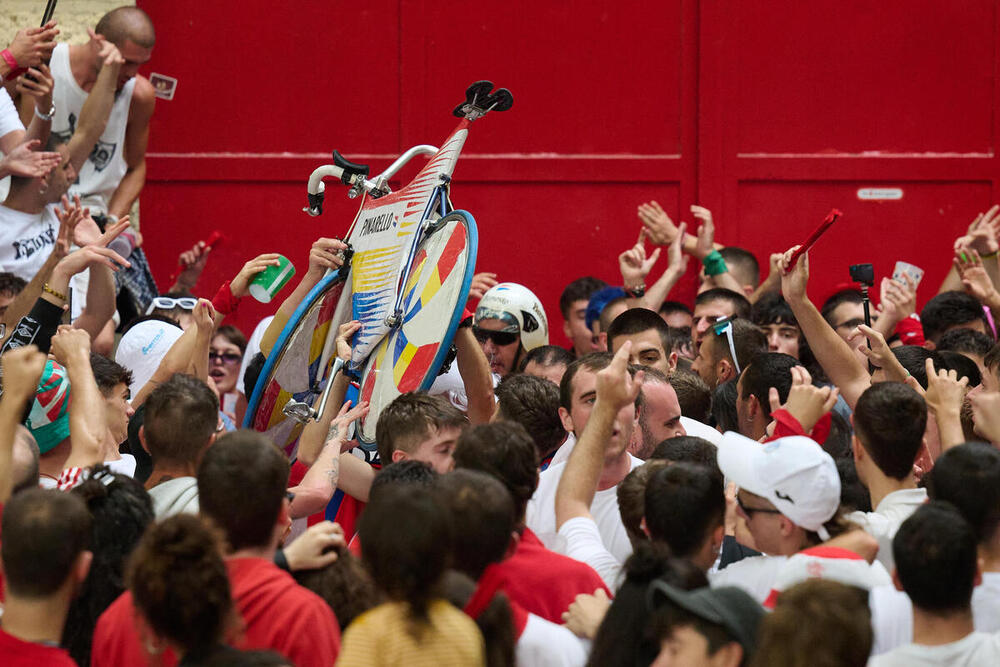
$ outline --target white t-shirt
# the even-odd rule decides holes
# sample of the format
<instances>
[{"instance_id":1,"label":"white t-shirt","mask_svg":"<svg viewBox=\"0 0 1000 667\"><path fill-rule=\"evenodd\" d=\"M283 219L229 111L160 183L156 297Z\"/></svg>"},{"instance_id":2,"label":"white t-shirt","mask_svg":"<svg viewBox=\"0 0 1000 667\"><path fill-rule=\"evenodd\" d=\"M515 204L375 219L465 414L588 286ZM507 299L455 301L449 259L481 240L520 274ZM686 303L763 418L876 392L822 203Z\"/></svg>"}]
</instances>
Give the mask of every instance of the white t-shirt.
<instances>
[{"instance_id":1,"label":"white t-shirt","mask_svg":"<svg viewBox=\"0 0 1000 667\"><path fill-rule=\"evenodd\" d=\"M521 667L581 667L586 663L588 654L581 640L565 627L529 613L527 623L515 646L516 664Z\"/></svg>"},{"instance_id":2,"label":"white t-shirt","mask_svg":"<svg viewBox=\"0 0 1000 667\"><path fill-rule=\"evenodd\" d=\"M546 470L540 473L538 486L527 507L526 516L526 524L548 548L564 553L562 542L557 533L555 513L555 497L560 478L565 468L565 463L548 466ZM603 543L611 554L623 563L633 551L620 516L617 498L617 487L612 487L595 493L590 509L591 513L597 525ZM630 471L643 464L643 461L629 454Z\"/></svg>"},{"instance_id":3,"label":"white t-shirt","mask_svg":"<svg viewBox=\"0 0 1000 667\"><path fill-rule=\"evenodd\" d=\"M568 433L566 439L555 452L552 459L549 464L549 467L561 463L565 463L568 459L576 443L576 438L574 433Z\"/></svg>"},{"instance_id":4,"label":"white t-shirt","mask_svg":"<svg viewBox=\"0 0 1000 667\"><path fill-rule=\"evenodd\" d=\"M273 315L263 318L257 325L247 343L241 364L239 375L236 385L237 391L243 392L245 380L245 375L248 368L255 355L261 351L261 341L266 330L275 317Z\"/></svg>"},{"instance_id":5,"label":"white t-shirt","mask_svg":"<svg viewBox=\"0 0 1000 667\"><path fill-rule=\"evenodd\" d=\"M10 97L5 88L0 87L0 138L12 132L25 129L19 118L17 111Z\"/></svg>"},{"instance_id":6,"label":"white t-shirt","mask_svg":"<svg viewBox=\"0 0 1000 667\"><path fill-rule=\"evenodd\" d=\"M763 604L770 594L778 578L779 574L789 559L785 556L771 556L763 555L743 559L729 565L721 570L707 573L711 587L735 586L744 590L759 603Z\"/></svg>"},{"instance_id":7,"label":"white t-shirt","mask_svg":"<svg viewBox=\"0 0 1000 667\"><path fill-rule=\"evenodd\" d=\"M40 213L34 214L21 212L0 204L0 271L13 273L29 282L40 270L54 248L58 233L59 221L55 214L53 205L49 205Z\"/></svg>"},{"instance_id":8,"label":"white t-shirt","mask_svg":"<svg viewBox=\"0 0 1000 667\"><path fill-rule=\"evenodd\" d=\"M872 658L868 663L868 667L981 667L995 665L1000 665L1000 635L974 632L960 640L947 644L933 646L914 644L906 644L888 653Z\"/></svg>"},{"instance_id":9,"label":"white t-shirt","mask_svg":"<svg viewBox=\"0 0 1000 667\"><path fill-rule=\"evenodd\" d=\"M894 567L894 559L892 553L892 541L901 524L920 506L926 503L928 497L926 489L916 488L895 491L885 496L873 512L851 512L847 518L858 525L878 540L879 548L877 559L890 573Z\"/></svg>"},{"instance_id":10,"label":"white t-shirt","mask_svg":"<svg viewBox=\"0 0 1000 667\"><path fill-rule=\"evenodd\" d=\"M882 586L872 590L869 596L869 604L871 611L874 634L873 655L878 655L912 642L913 634L913 618L912 605L907 595L891 586ZM982 583L973 590L972 603L975 631L994 634L1000 630L1000 572L983 572Z\"/></svg>"},{"instance_id":11,"label":"white t-shirt","mask_svg":"<svg viewBox=\"0 0 1000 667\"><path fill-rule=\"evenodd\" d=\"M719 431L701 422L681 415L680 422L684 428L687 435L691 436L700 437L708 441L717 446L721 443L722 435Z\"/></svg>"},{"instance_id":12,"label":"white t-shirt","mask_svg":"<svg viewBox=\"0 0 1000 667\"><path fill-rule=\"evenodd\" d=\"M428 391L429 395L440 395L444 397L454 406L463 412L468 412L468 401L464 382L458 370L458 361L454 358L447 372L440 375L435 379ZM492 379L494 389L499 383L501 377L493 372Z\"/></svg>"},{"instance_id":13,"label":"white t-shirt","mask_svg":"<svg viewBox=\"0 0 1000 667\"><path fill-rule=\"evenodd\" d=\"M559 529L558 534L562 541L564 555L590 565L601 577L605 584L611 591L616 591L621 582L622 562L609 552L602 541L600 533L596 523L590 517L575 517L565 522Z\"/></svg>"}]
</instances>

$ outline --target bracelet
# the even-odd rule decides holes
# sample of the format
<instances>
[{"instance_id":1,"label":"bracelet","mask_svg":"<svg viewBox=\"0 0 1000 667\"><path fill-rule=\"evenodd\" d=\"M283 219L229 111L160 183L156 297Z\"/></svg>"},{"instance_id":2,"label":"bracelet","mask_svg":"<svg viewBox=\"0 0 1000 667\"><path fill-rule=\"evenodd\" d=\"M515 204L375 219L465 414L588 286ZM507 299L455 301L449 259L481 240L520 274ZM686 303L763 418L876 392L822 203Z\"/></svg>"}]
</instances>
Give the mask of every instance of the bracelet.
<instances>
[{"instance_id":1,"label":"bracelet","mask_svg":"<svg viewBox=\"0 0 1000 667\"><path fill-rule=\"evenodd\" d=\"M34 109L34 115L39 119L43 121L51 121L56 109L54 102L50 107L48 114L43 114L39 112L37 106Z\"/></svg>"},{"instance_id":2,"label":"bracelet","mask_svg":"<svg viewBox=\"0 0 1000 667\"><path fill-rule=\"evenodd\" d=\"M727 272L728 270L725 260L718 250L714 250L702 260L705 270L705 274L709 276L715 276Z\"/></svg>"},{"instance_id":3,"label":"bracelet","mask_svg":"<svg viewBox=\"0 0 1000 667\"><path fill-rule=\"evenodd\" d=\"M634 298L640 298L644 296L646 291L646 287L644 283L638 285L633 287L625 286L624 290L625 290L627 296Z\"/></svg>"},{"instance_id":4,"label":"bracelet","mask_svg":"<svg viewBox=\"0 0 1000 667\"><path fill-rule=\"evenodd\" d=\"M57 291L50 287L48 283L43 284L43 291L47 293L64 302L68 302L67 296Z\"/></svg>"}]
</instances>

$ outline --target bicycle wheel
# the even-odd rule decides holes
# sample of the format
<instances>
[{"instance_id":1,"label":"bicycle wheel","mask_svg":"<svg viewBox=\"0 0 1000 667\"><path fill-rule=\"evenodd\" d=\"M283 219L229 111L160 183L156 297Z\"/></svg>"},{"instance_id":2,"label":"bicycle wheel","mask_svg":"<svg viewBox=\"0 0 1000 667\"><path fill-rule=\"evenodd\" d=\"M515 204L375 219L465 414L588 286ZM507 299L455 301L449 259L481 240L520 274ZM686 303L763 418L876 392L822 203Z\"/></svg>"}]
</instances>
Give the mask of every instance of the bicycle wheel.
<instances>
[{"instance_id":1,"label":"bicycle wheel","mask_svg":"<svg viewBox=\"0 0 1000 667\"><path fill-rule=\"evenodd\" d=\"M363 369L360 381L360 400L369 401L370 409L367 417L360 422L356 437L364 444L374 444L376 424L382 409L403 392L429 389L447 355L462 315L474 272L478 241L474 217L466 211L455 211L435 222L436 229L420 242L413 261L411 272L403 291L404 297L402 303L403 323L392 331L376 346Z\"/></svg>"},{"instance_id":2,"label":"bicycle wheel","mask_svg":"<svg viewBox=\"0 0 1000 667\"><path fill-rule=\"evenodd\" d=\"M266 360L249 401L243 426L266 434L290 456L294 455L302 424L286 416L282 410L289 399L313 404L325 385L316 381L321 375L321 358L328 336L335 334L337 327L350 317L350 290L346 276L337 271L326 277L312 289L289 320Z\"/></svg>"}]
</instances>

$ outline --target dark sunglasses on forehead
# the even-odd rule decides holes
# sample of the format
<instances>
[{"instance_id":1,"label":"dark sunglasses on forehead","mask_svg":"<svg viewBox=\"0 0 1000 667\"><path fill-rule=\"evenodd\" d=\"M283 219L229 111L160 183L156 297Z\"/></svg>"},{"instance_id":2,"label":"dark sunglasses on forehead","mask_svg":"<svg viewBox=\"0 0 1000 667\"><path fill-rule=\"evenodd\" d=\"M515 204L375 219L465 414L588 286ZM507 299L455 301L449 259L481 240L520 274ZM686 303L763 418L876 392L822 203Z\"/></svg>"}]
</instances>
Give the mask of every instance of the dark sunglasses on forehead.
<instances>
[{"instance_id":1,"label":"dark sunglasses on forehead","mask_svg":"<svg viewBox=\"0 0 1000 667\"><path fill-rule=\"evenodd\" d=\"M498 346L505 346L514 343L518 340L518 334L512 332L496 331L488 330L473 326L473 333L477 341L482 344L489 340Z\"/></svg>"}]
</instances>

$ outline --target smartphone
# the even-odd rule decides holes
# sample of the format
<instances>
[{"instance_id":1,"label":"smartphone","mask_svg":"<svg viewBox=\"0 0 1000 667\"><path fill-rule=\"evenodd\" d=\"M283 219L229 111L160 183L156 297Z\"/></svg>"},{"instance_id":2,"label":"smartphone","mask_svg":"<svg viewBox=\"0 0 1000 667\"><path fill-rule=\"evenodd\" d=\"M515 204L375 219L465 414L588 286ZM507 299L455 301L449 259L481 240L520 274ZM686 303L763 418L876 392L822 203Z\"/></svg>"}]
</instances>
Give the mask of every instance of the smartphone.
<instances>
[{"instance_id":1,"label":"smartphone","mask_svg":"<svg viewBox=\"0 0 1000 667\"><path fill-rule=\"evenodd\" d=\"M897 261L892 276L893 280L905 285L906 283L903 277L908 276L912 283L915 290L918 286L924 274L924 270L914 265L901 261Z\"/></svg>"}]
</instances>

